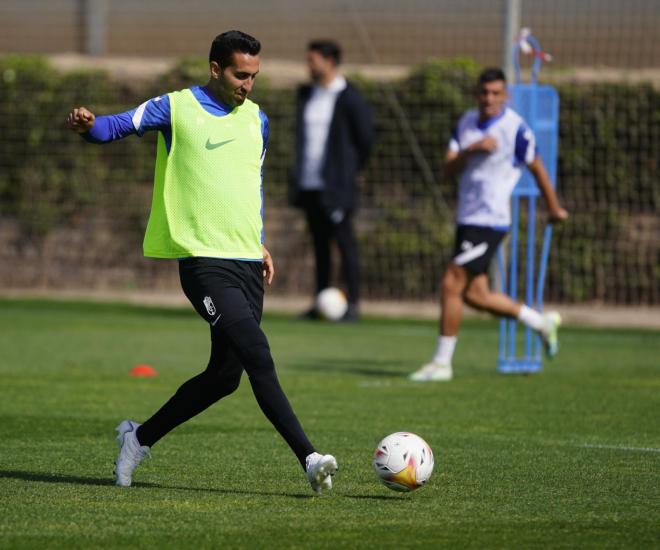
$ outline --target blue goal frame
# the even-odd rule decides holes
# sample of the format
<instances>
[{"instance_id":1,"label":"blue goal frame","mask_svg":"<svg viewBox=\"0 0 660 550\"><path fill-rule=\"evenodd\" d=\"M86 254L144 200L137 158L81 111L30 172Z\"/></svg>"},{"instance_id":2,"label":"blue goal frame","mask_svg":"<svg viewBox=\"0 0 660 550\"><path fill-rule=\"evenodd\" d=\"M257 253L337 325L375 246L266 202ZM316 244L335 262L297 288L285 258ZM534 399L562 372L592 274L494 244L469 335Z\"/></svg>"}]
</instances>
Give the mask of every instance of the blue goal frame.
<instances>
[{"instance_id":1,"label":"blue goal frame","mask_svg":"<svg viewBox=\"0 0 660 550\"><path fill-rule=\"evenodd\" d=\"M552 234L552 225L548 223L543 232L543 238L537 260L536 239L536 205L540 192L530 172L525 170L515 188L512 197L512 221L510 237L499 248L497 254L497 265L502 291L514 300L518 300L520 262L525 256L523 296L527 305L541 311L543 304L543 294ZM537 78L542 62L541 55L534 55L530 83L523 83L520 76L519 53L520 45L516 43L513 49L515 73L515 83L509 87L510 106L523 117L535 135L538 149L554 187L556 181L558 146L559 96L552 86L537 84ZM543 370L541 338L528 327L524 327L524 338L522 352L518 336L518 322L514 319L500 319L498 371L504 373L531 373ZM535 53L541 53L539 42L532 36L528 36L527 40L533 48ZM527 220L525 225L521 219L522 198L527 200ZM526 235L525 250L521 250L521 234Z\"/></svg>"}]
</instances>

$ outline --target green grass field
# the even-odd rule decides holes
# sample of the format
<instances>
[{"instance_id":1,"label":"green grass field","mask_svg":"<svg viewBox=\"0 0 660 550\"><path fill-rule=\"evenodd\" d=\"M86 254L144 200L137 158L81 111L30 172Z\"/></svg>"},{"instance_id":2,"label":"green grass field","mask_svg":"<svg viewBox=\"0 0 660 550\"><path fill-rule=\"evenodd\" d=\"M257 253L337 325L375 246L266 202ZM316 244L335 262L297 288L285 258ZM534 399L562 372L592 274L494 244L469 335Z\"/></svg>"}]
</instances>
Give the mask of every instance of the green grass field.
<instances>
[{"instance_id":1,"label":"green grass field","mask_svg":"<svg viewBox=\"0 0 660 550\"><path fill-rule=\"evenodd\" d=\"M239 391L179 428L153 448L151 457L136 471L133 488L125 489L113 486L114 428L126 416L142 422L185 380L202 369L207 361L208 329L190 310L152 309L115 305L0 300L0 548L433 548L658 548L660 541L660 334L650 331L565 328L560 356L540 374L531 376L499 375L495 372L496 322L476 320L465 323L455 360L455 381L445 384L413 384L405 376L429 357L435 341L435 322L367 320L357 326L305 323L281 316L267 316L264 323L284 387L309 436L319 449L337 455L340 465L332 495L314 497L293 455L260 413L245 377ZM410 495L391 492L378 482L371 466L371 454L380 437L398 430L416 431L435 449L436 469L429 485ZM136 363L149 363L159 370L158 378L140 380L127 375Z\"/></svg>"}]
</instances>

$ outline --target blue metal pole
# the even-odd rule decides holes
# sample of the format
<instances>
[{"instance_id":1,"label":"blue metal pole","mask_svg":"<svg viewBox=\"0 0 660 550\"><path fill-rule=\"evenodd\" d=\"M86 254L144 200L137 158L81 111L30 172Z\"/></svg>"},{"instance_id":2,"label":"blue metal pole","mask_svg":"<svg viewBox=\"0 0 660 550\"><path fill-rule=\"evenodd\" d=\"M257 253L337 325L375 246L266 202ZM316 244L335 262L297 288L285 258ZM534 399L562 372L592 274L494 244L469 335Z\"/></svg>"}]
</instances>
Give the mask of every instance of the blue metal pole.
<instances>
[{"instance_id":1,"label":"blue metal pole","mask_svg":"<svg viewBox=\"0 0 660 550\"><path fill-rule=\"evenodd\" d=\"M509 296L515 301L517 297L517 280L518 258L517 259L518 246L520 198L517 196L513 196L512 201L511 251L509 263L510 264L509 285ZM510 319L508 323L508 337L509 341L508 352L508 357L512 358L516 356L516 344L517 322L515 319Z\"/></svg>"},{"instance_id":2,"label":"blue metal pole","mask_svg":"<svg viewBox=\"0 0 660 550\"><path fill-rule=\"evenodd\" d=\"M530 196L528 200L528 216L527 239L527 255L526 278L526 293L525 302L530 307L534 307L534 291L535 243L535 223L536 197ZM526 327L525 334L525 359L532 359L532 340L534 336L530 327Z\"/></svg>"},{"instance_id":3,"label":"blue metal pole","mask_svg":"<svg viewBox=\"0 0 660 550\"><path fill-rule=\"evenodd\" d=\"M501 318L499 324L498 360L498 363L501 367L506 358L506 341L507 325L508 319L504 318ZM497 266L500 277L500 285L502 293L507 294L507 273L504 258L503 250L507 244L502 243L498 249L497 256Z\"/></svg>"}]
</instances>

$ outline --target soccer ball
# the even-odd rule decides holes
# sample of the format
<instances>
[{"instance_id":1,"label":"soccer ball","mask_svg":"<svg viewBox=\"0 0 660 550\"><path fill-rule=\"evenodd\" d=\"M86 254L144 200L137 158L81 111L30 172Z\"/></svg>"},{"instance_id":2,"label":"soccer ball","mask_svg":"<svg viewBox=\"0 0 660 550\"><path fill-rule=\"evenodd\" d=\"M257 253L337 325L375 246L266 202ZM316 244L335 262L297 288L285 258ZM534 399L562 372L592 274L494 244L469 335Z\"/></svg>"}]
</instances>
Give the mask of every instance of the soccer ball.
<instances>
[{"instance_id":1,"label":"soccer ball","mask_svg":"<svg viewBox=\"0 0 660 550\"><path fill-rule=\"evenodd\" d=\"M373 461L373 466L381 482L390 489L402 492L407 492L415 490L427 483L432 474L434 466L434 457L431 448L421 437L409 432L398 432L389 435L382 440L375 449Z\"/></svg>"},{"instance_id":2,"label":"soccer ball","mask_svg":"<svg viewBox=\"0 0 660 550\"><path fill-rule=\"evenodd\" d=\"M333 287L322 290L318 295L316 301L316 308L322 317L328 320L337 321L343 317L347 310L348 306L346 298L342 291Z\"/></svg>"}]
</instances>

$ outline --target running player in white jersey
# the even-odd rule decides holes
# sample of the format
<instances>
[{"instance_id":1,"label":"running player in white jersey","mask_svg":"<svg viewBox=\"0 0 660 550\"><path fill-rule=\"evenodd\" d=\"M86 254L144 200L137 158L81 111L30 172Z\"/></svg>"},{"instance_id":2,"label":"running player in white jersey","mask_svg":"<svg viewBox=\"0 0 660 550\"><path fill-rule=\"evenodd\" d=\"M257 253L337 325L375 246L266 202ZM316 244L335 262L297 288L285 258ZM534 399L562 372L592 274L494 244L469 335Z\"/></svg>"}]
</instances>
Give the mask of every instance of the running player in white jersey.
<instances>
[{"instance_id":1,"label":"running player in white jersey","mask_svg":"<svg viewBox=\"0 0 660 550\"><path fill-rule=\"evenodd\" d=\"M487 271L492 257L508 231L511 223L510 201L513 190L525 165L531 171L546 202L551 222L561 222L569 215L560 205L542 161L536 150L534 135L520 116L506 105L508 98L505 75L500 69L485 69L478 79L477 103L479 108L467 111L461 118L451 138L445 160L445 172L448 177L459 175L459 192L456 239L454 255L442 278L440 332L436 351L431 361L409 376L412 381L448 381L453 377L452 360L462 316L463 302L496 315L515 318L540 333L549 356L554 356L558 349L557 332L561 320L557 312L542 314L524 304L517 303L505 294L492 291L489 286Z\"/></svg>"}]
</instances>

